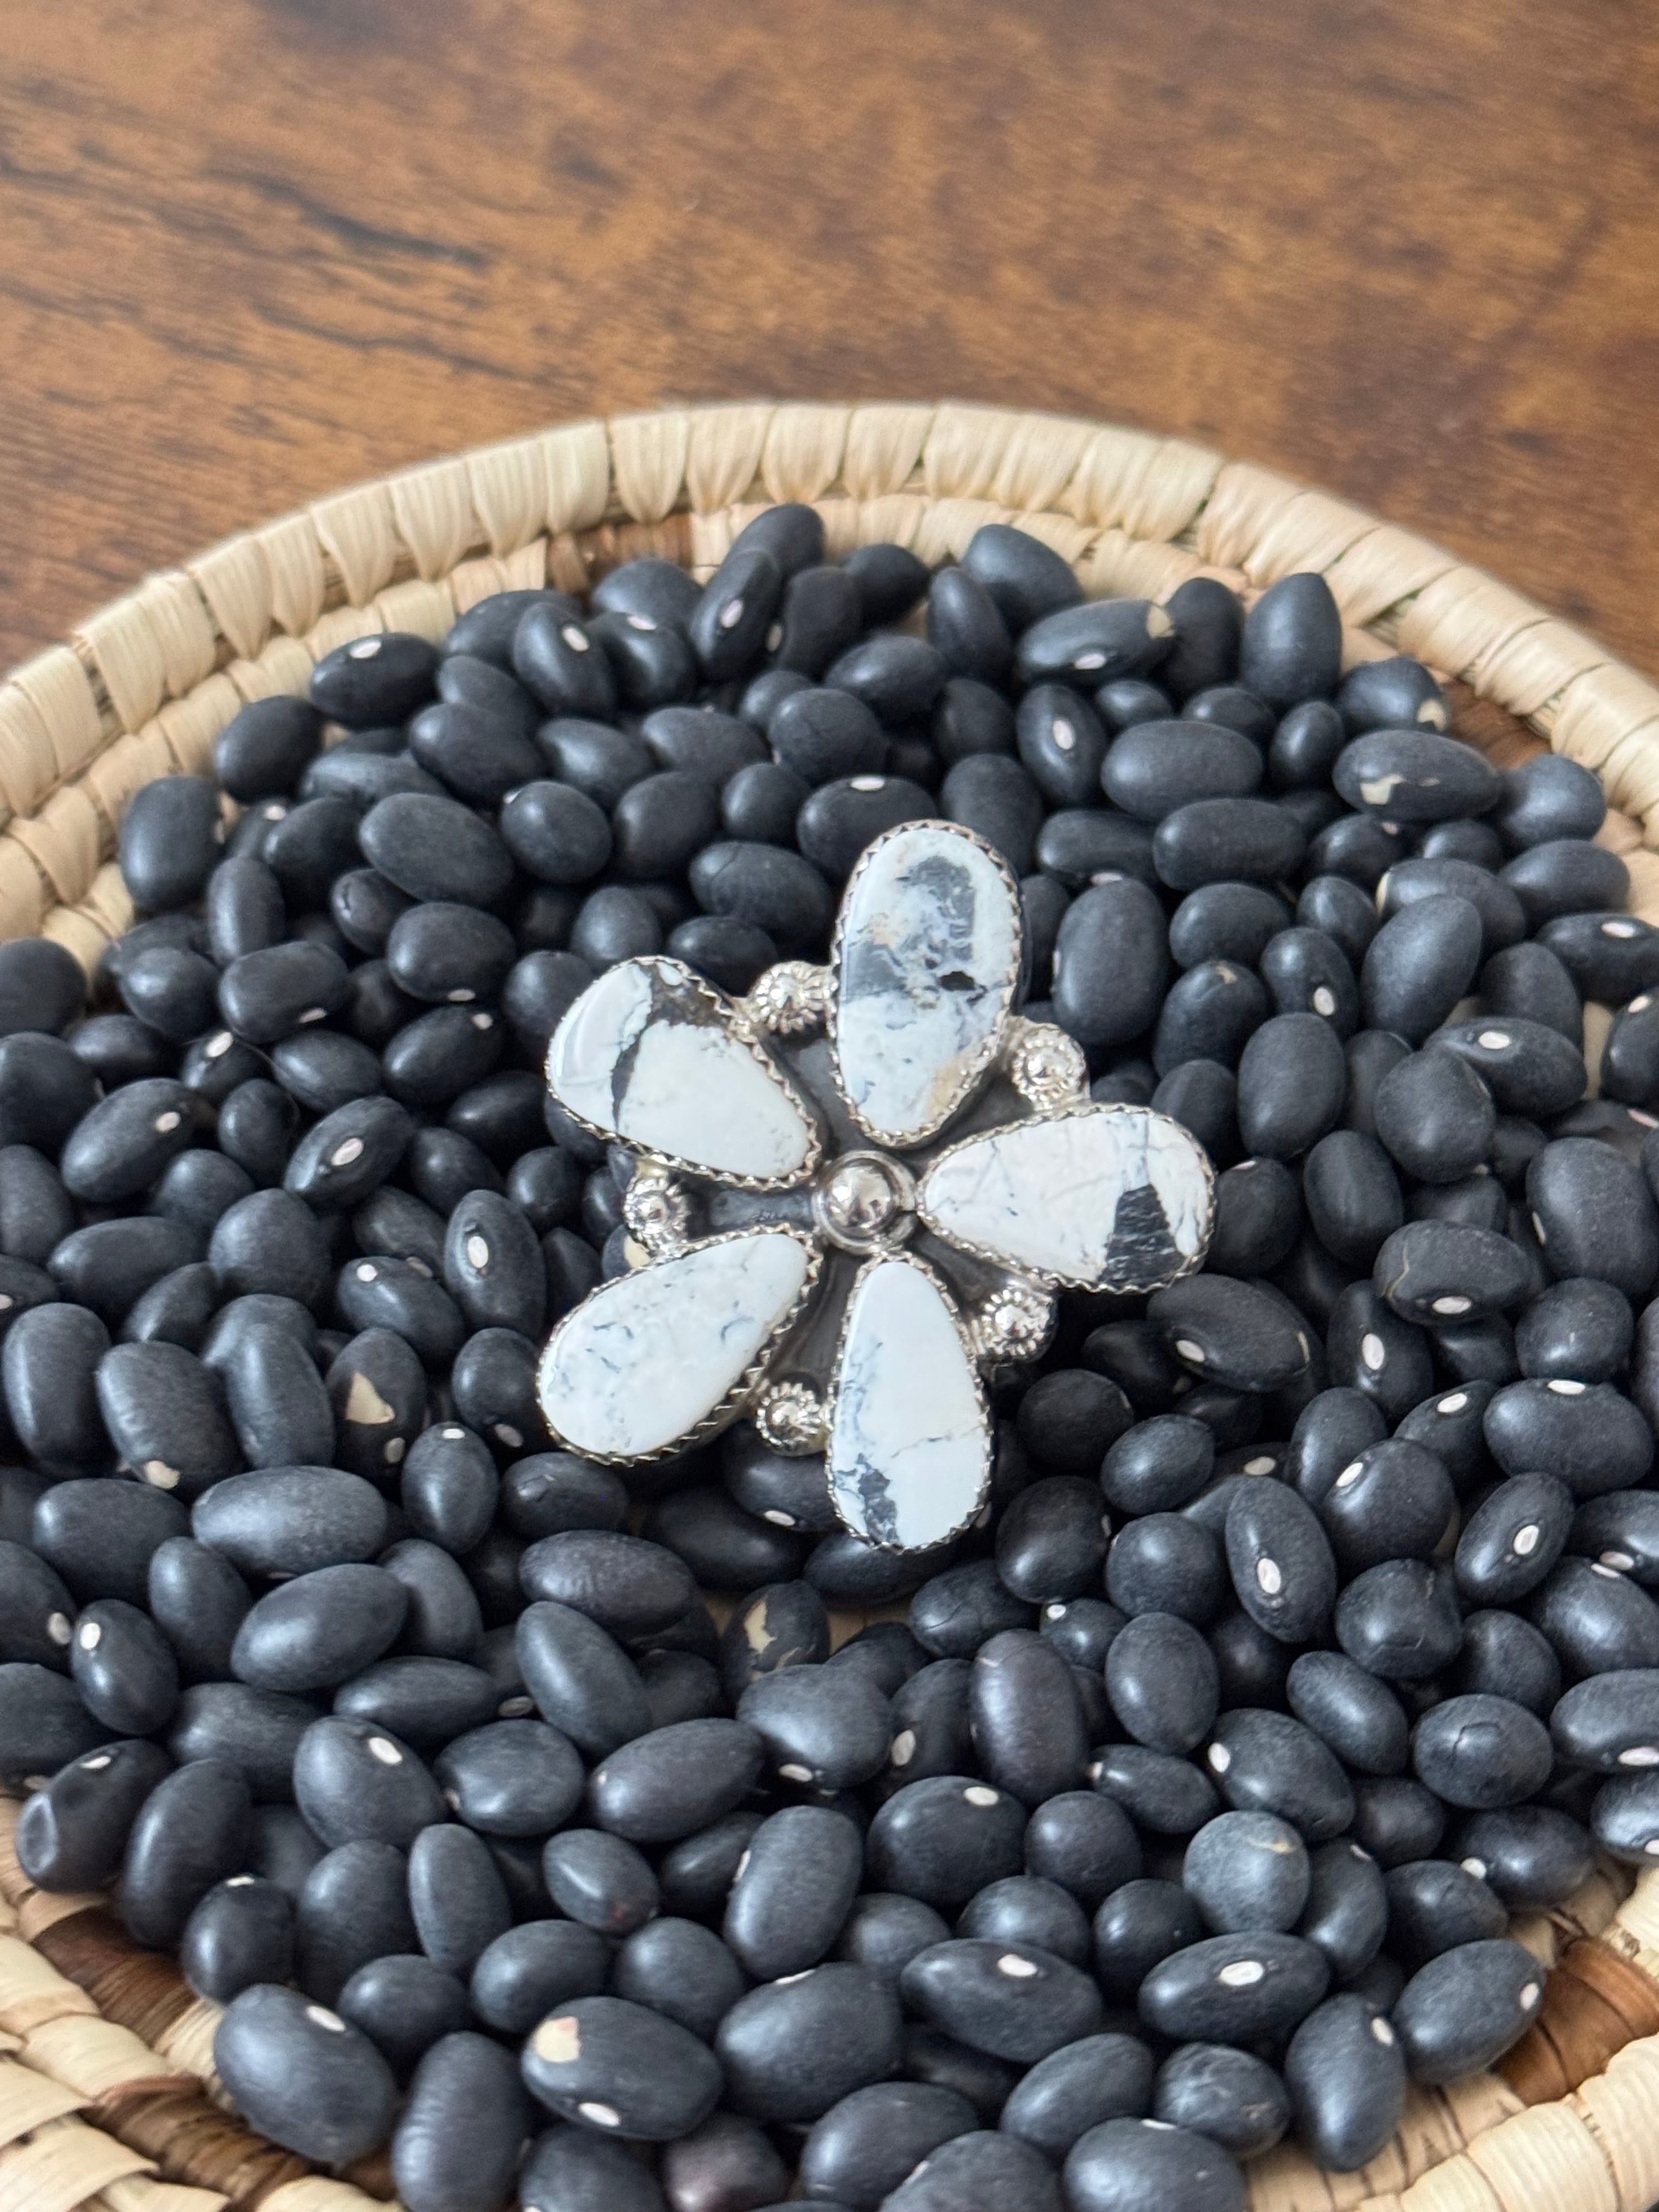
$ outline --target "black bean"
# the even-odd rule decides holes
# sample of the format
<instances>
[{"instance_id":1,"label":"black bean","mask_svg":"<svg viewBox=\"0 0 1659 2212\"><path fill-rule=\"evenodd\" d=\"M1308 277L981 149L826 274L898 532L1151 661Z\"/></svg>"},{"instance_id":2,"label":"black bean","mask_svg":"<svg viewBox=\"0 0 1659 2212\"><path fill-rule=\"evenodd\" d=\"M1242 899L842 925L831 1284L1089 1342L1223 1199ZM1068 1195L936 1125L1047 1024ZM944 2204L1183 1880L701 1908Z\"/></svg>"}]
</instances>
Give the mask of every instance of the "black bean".
<instances>
[{"instance_id":1,"label":"black bean","mask_svg":"<svg viewBox=\"0 0 1659 2212\"><path fill-rule=\"evenodd\" d=\"M1409 1173L1434 1183L1453 1182L1485 1160L1497 1119L1490 1091L1473 1068L1454 1053L1433 1047L1401 1060L1383 1076L1376 1091L1376 1134L1395 1161Z\"/></svg>"},{"instance_id":2,"label":"black bean","mask_svg":"<svg viewBox=\"0 0 1659 2212\"><path fill-rule=\"evenodd\" d=\"M1149 1612L1169 1612L1201 1626L1218 1611L1227 1578L1221 1546L1213 1533L1181 1515L1157 1512L1129 1523L1114 1539L1108 1555L1106 1589L1111 1601L1132 1617Z\"/></svg>"},{"instance_id":3,"label":"black bean","mask_svg":"<svg viewBox=\"0 0 1659 2212\"><path fill-rule=\"evenodd\" d=\"M521 2068L531 2093L551 2110L629 2140L665 2142L684 2136L706 2118L720 2094L720 2069L709 2049L680 2025L642 2007L612 1996L579 1997L542 2022L525 2046Z\"/></svg>"},{"instance_id":4,"label":"black bean","mask_svg":"<svg viewBox=\"0 0 1659 2212\"><path fill-rule=\"evenodd\" d=\"M1261 1929L1212 1936L1167 1955L1152 1966L1140 1984L1137 2006L1146 2027L1179 2040L1241 2043L1286 2033L1318 2003L1328 1983L1328 1966L1317 1948L1291 1935Z\"/></svg>"},{"instance_id":5,"label":"black bean","mask_svg":"<svg viewBox=\"0 0 1659 2212\"><path fill-rule=\"evenodd\" d=\"M970 1698L970 1728L980 1765L988 1779L1032 1806L1080 1783L1088 1754L1089 1737L1067 1662L1050 1643L1024 1629L1004 1632L981 1645L974 1664Z\"/></svg>"},{"instance_id":6,"label":"black bean","mask_svg":"<svg viewBox=\"0 0 1659 2212\"><path fill-rule=\"evenodd\" d=\"M1170 2128L1185 2130L1208 2139L1241 2157L1270 2148L1283 2135L1290 2121L1290 2101L1284 2082L1268 2064L1250 2054L1220 2045L1192 2043L1177 2047L1158 2070L1152 2104L1152 2117Z\"/></svg>"},{"instance_id":7,"label":"black bean","mask_svg":"<svg viewBox=\"0 0 1659 2212\"><path fill-rule=\"evenodd\" d=\"M293 1778L295 1802L315 1833L331 1848L358 1841L393 1844L404 1850L422 1829L443 1818L443 1803L433 1778L413 1752L371 1723L351 1718L329 1717L307 1729L294 1758Z\"/></svg>"},{"instance_id":8,"label":"black bean","mask_svg":"<svg viewBox=\"0 0 1659 2212\"><path fill-rule=\"evenodd\" d=\"M205 1759L183 1766L156 1786L132 1825L124 1859L118 1901L123 1923L136 1941L156 1948L175 1947L193 1908L216 1882L240 1868L251 1806L248 1786L240 1770L220 1761Z\"/></svg>"},{"instance_id":9,"label":"black bean","mask_svg":"<svg viewBox=\"0 0 1659 2212\"><path fill-rule=\"evenodd\" d=\"M1241 1139L1251 1152L1269 1158L1289 1159L1306 1151L1330 1130L1340 1114L1348 1073L1337 1028L1316 1012L1292 1012L1279 1013L1261 1023L1244 1044L1238 1065L1238 1112Z\"/></svg>"},{"instance_id":10,"label":"black bean","mask_svg":"<svg viewBox=\"0 0 1659 2212\"><path fill-rule=\"evenodd\" d=\"M217 793L210 780L190 775L161 776L141 787L129 801L119 832L118 858L124 880L138 909L156 912L188 906L199 896L219 856L224 833Z\"/></svg>"},{"instance_id":11,"label":"black bean","mask_svg":"<svg viewBox=\"0 0 1659 2212\"><path fill-rule=\"evenodd\" d=\"M222 1677L228 1674L230 1652L236 1632L252 1603L252 1595L234 1566L220 1553L181 1534L167 1538L152 1554L148 1566L146 1597L150 1613L166 1634L188 1673Z\"/></svg>"},{"instance_id":12,"label":"black bean","mask_svg":"<svg viewBox=\"0 0 1659 2212\"><path fill-rule=\"evenodd\" d=\"M534 1602L526 1607L519 1620L516 1648L526 1685L543 1717L591 1756L602 1756L646 1731L647 1718L643 1691L633 1663L598 1621L565 1603Z\"/></svg>"},{"instance_id":13,"label":"black bean","mask_svg":"<svg viewBox=\"0 0 1659 2212\"><path fill-rule=\"evenodd\" d=\"M276 1884L242 1873L218 1884L195 1907L179 1940L179 1966L188 1984L199 1995L223 2004L255 1984L282 1984L290 1977L293 1946L293 1902Z\"/></svg>"},{"instance_id":14,"label":"black bean","mask_svg":"<svg viewBox=\"0 0 1659 2212\"><path fill-rule=\"evenodd\" d=\"M383 799L363 818L358 834L363 856L398 888L416 900L452 900L471 906L493 907L505 894L512 879L512 860L494 830L471 810L451 799L408 793Z\"/></svg>"},{"instance_id":15,"label":"black bean","mask_svg":"<svg viewBox=\"0 0 1659 2212\"><path fill-rule=\"evenodd\" d=\"M804 1556L803 1540L744 1510L724 1489L708 1486L669 1493L653 1507L641 1528L645 1537L677 1554L705 1589L745 1593L769 1582L789 1579L798 1573Z\"/></svg>"},{"instance_id":16,"label":"black bean","mask_svg":"<svg viewBox=\"0 0 1659 2212\"><path fill-rule=\"evenodd\" d=\"M1358 1996L1340 1994L1317 2008L1297 2029L1285 2054L1285 2072L1299 2137L1320 2164L1344 2172L1354 2171L1378 2154L1397 2130L1405 2104L1407 2073L1399 2041L1389 2021Z\"/></svg>"},{"instance_id":17,"label":"black bean","mask_svg":"<svg viewBox=\"0 0 1659 2212\"><path fill-rule=\"evenodd\" d=\"M948 773L940 791L940 812L973 830L1002 855L1017 874L1024 875L1031 869L1037 832L1042 825L1042 795L1024 764L1000 753L973 754L958 762Z\"/></svg>"},{"instance_id":18,"label":"black bean","mask_svg":"<svg viewBox=\"0 0 1659 2212\"><path fill-rule=\"evenodd\" d=\"M947 769L970 757L986 753L1009 754L1016 748L1016 720L1014 712L1001 692L969 678L952 678L944 685L929 725L936 753Z\"/></svg>"},{"instance_id":19,"label":"black bean","mask_svg":"<svg viewBox=\"0 0 1659 2212\"><path fill-rule=\"evenodd\" d=\"M1109 800L1139 818L1157 824L1187 802L1243 797L1255 791L1262 778L1261 752L1249 738L1219 724L1169 720L1139 723L1119 737L1106 756L1099 779Z\"/></svg>"},{"instance_id":20,"label":"black bean","mask_svg":"<svg viewBox=\"0 0 1659 2212\"><path fill-rule=\"evenodd\" d=\"M1183 1862L1182 1880L1208 1928L1217 1934L1261 1929L1285 1931L1296 1926L1309 1897L1310 1872L1308 1853L1296 1831L1274 1814L1256 1811L1232 1811L1206 1824L1191 1840Z\"/></svg>"},{"instance_id":21,"label":"black bean","mask_svg":"<svg viewBox=\"0 0 1659 2212\"><path fill-rule=\"evenodd\" d=\"M61 1166L64 1188L76 1199L103 1204L137 1195L156 1181L169 1163L191 1143L198 1131L197 1100L184 1085L166 1078L127 1084L87 1112L64 1146Z\"/></svg>"},{"instance_id":22,"label":"black bean","mask_svg":"<svg viewBox=\"0 0 1659 2212\"><path fill-rule=\"evenodd\" d=\"M1612 1385L1557 1380L1516 1382L1498 1392L1486 1407L1482 1425L1489 1448L1506 1474L1518 1474L1539 1466L1549 1467L1580 1498L1631 1486L1640 1480L1652 1462L1652 1435L1637 1408Z\"/></svg>"},{"instance_id":23,"label":"black bean","mask_svg":"<svg viewBox=\"0 0 1659 2212\"><path fill-rule=\"evenodd\" d=\"M1379 925L1376 905L1354 882L1340 874L1316 876L1304 885L1297 902L1296 918L1299 924L1324 932L1340 946L1354 971L1358 971Z\"/></svg>"},{"instance_id":24,"label":"black bean","mask_svg":"<svg viewBox=\"0 0 1659 2212\"><path fill-rule=\"evenodd\" d=\"M1535 844L1503 867L1500 883L1517 901L1529 930L1539 931L1565 917L1595 914L1601 917L1625 906L1629 893L1629 871L1622 859L1601 847L1572 840ZM1580 958L1593 967L1601 963L1592 939L1587 945L1583 931L1566 931L1566 943L1581 946ZM1598 933L1617 941L1620 933Z\"/></svg>"},{"instance_id":25,"label":"black bean","mask_svg":"<svg viewBox=\"0 0 1659 2212\"><path fill-rule=\"evenodd\" d=\"M1060 927L1054 956L1052 987L1056 1015L1070 1033L1087 1046L1118 1043L1137 1036L1151 1025L1162 1002L1169 975L1167 927L1160 902L1145 884L1126 879L1087 889L1073 902Z\"/></svg>"},{"instance_id":26,"label":"black bean","mask_svg":"<svg viewBox=\"0 0 1659 2212\"><path fill-rule=\"evenodd\" d=\"M635 1843L671 1844L702 1829L741 1803L758 1775L765 1753L761 1737L745 1723L719 1717L686 1721L646 1733L611 1753L592 1777L590 1797L594 1819L611 1832Z\"/></svg>"},{"instance_id":27,"label":"black bean","mask_svg":"<svg viewBox=\"0 0 1659 2212\"><path fill-rule=\"evenodd\" d=\"M1389 1906L1389 1934L1394 1954L1409 1968L1419 1966L1430 1958L1464 1943L1504 1936L1509 1915L1495 1894L1473 1870L1445 1860L1425 1858L1391 1868L1384 1879Z\"/></svg>"},{"instance_id":28,"label":"black bean","mask_svg":"<svg viewBox=\"0 0 1659 2212\"><path fill-rule=\"evenodd\" d=\"M1273 802L1254 798L1201 799L1178 807L1160 822L1154 838L1153 861L1160 881L1186 893L1223 880L1274 883L1292 875L1301 861L1306 842L1304 832L1291 815Z\"/></svg>"},{"instance_id":29,"label":"black bean","mask_svg":"<svg viewBox=\"0 0 1659 2212\"><path fill-rule=\"evenodd\" d=\"M622 1533L583 1528L540 1540L525 1554L523 1577L526 1591L534 1599L553 1601L584 1613L613 1633L625 1637L647 1636L665 1626L683 1614L694 1600L693 1579L682 1563L663 1547Z\"/></svg>"},{"instance_id":30,"label":"black bean","mask_svg":"<svg viewBox=\"0 0 1659 2212\"><path fill-rule=\"evenodd\" d=\"M1203 1771L1186 1759L1135 1745L1109 1745L1099 1751L1087 1774L1091 1786L1125 1808L1139 1828L1165 1835L1190 1835L1220 1808L1216 1793Z\"/></svg>"},{"instance_id":31,"label":"black bean","mask_svg":"<svg viewBox=\"0 0 1659 2212\"><path fill-rule=\"evenodd\" d=\"M240 708L214 741L214 775L231 797L246 804L291 791L321 744L322 716L308 702L281 695L248 702Z\"/></svg>"},{"instance_id":32,"label":"black bean","mask_svg":"<svg viewBox=\"0 0 1659 2212\"><path fill-rule=\"evenodd\" d=\"M341 1565L315 1570L295 1578L258 1600L239 1629L231 1661L238 1677L257 1687L290 1692L337 1686L386 1652L402 1626L406 1601L402 1588L379 1568L363 1565Z\"/></svg>"},{"instance_id":33,"label":"black bean","mask_svg":"<svg viewBox=\"0 0 1659 2212\"><path fill-rule=\"evenodd\" d=\"M245 1990L229 2005L215 2037L215 2065L236 2109L263 2135L288 2148L327 2163L347 2162L378 2147L388 2131L398 2094L392 2074L368 2038L321 2005L310 2004L301 1993L268 1984Z\"/></svg>"},{"instance_id":34,"label":"black bean","mask_svg":"<svg viewBox=\"0 0 1659 2212\"><path fill-rule=\"evenodd\" d=\"M82 1891L106 1886L118 1872L133 1823L152 1793L170 1771L170 1763L160 1747L138 1740L105 1744L60 1766L53 1777L26 1798L18 1816L14 1844L20 1863L30 1881L46 1891Z\"/></svg>"},{"instance_id":35,"label":"black bean","mask_svg":"<svg viewBox=\"0 0 1659 2212\"><path fill-rule=\"evenodd\" d=\"M1541 2000L1543 1975L1535 1960L1517 1942L1497 1939L1462 1945L1431 1960L1413 1978L1393 2010L1392 2020L1411 2078L1425 2083L1445 2082L1491 2064L1526 2031Z\"/></svg>"},{"instance_id":36,"label":"black bean","mask_svg":"<svg viewBox=\"0 0 1659 2212\"><path fill-rule=\"evenodd\" d=\"M71 1674L82 1701L95 1720L117 1736L135 1736L158 1732L170 1717L179 1698L178 1665L170 1644L147 1613L119 1599L100 1599L83 1610L76 1622L70 1651Z\"/></svg>"},{"instance_id":37,"label":"black bean","mask_svg":"<svg viewBox=\"0 0 1659 2212\"><path fill-rule=\"evenodd\" d=\"M1152 1049L1154 1066L1161 1076L1189 1060L1201 1058L1235 1066L1250 1036L1268 1015L1268 1000L1258 978L1249 970L1223 960L1195 965L1174 981L1160 1011Z\"/></svg>"}]
</instances>

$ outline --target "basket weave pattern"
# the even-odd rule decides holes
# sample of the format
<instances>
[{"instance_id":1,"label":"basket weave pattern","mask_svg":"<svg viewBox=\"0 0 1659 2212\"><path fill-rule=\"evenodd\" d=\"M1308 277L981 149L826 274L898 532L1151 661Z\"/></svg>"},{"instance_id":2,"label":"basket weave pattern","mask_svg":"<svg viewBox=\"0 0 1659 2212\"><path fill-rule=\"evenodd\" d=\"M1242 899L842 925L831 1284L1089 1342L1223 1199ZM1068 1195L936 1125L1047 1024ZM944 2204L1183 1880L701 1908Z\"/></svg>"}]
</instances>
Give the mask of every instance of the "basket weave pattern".
<instances>
[{"instance_id":1,"label":"basket weave pattern","mask_svg":"<svg viewBox=\"0 0 1659 2212\"><path fill-rule=\"evenodd\" d=\"M460 611L494 591L550 583L580 591L622 559L658 552L706 574L757 507L786 499L817 504L835 555L866 541L896 539L932 562L958 554L984 521L1012 520L1066 556L1089 593L1164 597L1193 574L1213 574L1249 597L1285 573L1322 571L1344 612L1349 661L1407 650L1447 678L1458 732L1504 764L1547 743L1599 775L1612 807L1601 836L1631 867L1632 908L1659 921L1659 690L1576 630L1443 550L1330 496L1191 444L1086 422L957 405L751 404L659 412L568 425L363 484L225 543L110 605L0 683L0 939L40 933L63 942L88 969L134 915L112 857L118 819L135 790L158 775L210 772L213 740L246 700L301 690L321 653L375 629L441 636ZM0 2212L375 2212L392 2188L383 2159L336 2179L251 2135L222 2109L210 2059L217 2008L193 1996L172 1961L137 1948L97 1897L48 1896L28 1885L9 1847L16 1808L0 1799ZM1514 1929L1552 1971L1541 2018L1497 2070L1442 2091L1413 2091L1398 2140L1361 2173L1329 2176L1285 2146L1249 2167L1255 2212L1639 2212L1659 2201L1659 1869L1636 1881L1608 1865L1563 1910ZM1607 1015L1589 1008L1585 1030L1593 1079Z\"/></svg>"}]
</instances>

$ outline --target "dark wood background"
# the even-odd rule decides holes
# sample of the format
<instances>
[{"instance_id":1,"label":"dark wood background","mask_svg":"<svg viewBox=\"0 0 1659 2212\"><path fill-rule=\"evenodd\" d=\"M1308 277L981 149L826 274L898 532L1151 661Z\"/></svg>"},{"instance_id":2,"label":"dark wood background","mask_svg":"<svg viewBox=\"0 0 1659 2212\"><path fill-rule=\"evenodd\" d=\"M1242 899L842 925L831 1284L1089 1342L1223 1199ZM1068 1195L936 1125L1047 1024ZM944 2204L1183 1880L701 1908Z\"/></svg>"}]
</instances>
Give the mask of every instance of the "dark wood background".
<instances>
[{"instance_id":1,"label":"dark wood background","mask_svg":"<svg viewBox=\"0 0 1659 2212\"><path fill-rule=\"evenodd\" d=\"M1651 669L1659 653L1659 9L1631 0L4 0L0 8L0 666L152 568L356 477L576 414L726 395L960 397L1080 411L1188 434L1336 489L1492 568Z\"/></svg>"}]
</instances>

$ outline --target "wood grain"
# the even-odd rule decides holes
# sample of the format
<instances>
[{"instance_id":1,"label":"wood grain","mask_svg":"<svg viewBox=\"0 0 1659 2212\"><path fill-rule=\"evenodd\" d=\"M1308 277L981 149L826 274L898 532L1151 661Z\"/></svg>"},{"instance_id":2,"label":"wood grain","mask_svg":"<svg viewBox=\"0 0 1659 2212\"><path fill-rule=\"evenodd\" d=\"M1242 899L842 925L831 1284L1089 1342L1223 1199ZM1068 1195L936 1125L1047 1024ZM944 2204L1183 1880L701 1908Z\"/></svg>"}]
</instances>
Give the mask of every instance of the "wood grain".
<instances>
[{"instance_id":1,"label":"wood grain","mask_svg":"<svg viewBox=\"0 0 1659 2212\"><path fill-rule=\"evenodd\" d=\"M1068 410L1184 433L1326 484L1446 542L1654 668L1659 592L1659 13L1593 0L6 0L0 52L0 665L152 568L354 477L565 416L737 394L959 397Z\"/></svg>"}]
</instances>

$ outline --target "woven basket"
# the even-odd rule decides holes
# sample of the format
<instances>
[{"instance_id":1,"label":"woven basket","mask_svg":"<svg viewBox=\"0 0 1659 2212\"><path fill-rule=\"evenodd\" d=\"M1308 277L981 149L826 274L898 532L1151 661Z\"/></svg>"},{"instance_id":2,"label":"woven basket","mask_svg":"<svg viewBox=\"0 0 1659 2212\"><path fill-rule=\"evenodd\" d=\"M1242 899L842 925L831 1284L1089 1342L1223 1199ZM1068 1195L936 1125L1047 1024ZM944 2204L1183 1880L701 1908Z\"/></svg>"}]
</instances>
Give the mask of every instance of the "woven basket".
<instances>
[{"instance_id":1,"label":"woven basket","mask_svg":"<svg viewBox=\"0 0 1659 2212\"><path fill-rule=\"evenodd\" d=\"M380 628L441 636L461 610L498 589L550 583L580 590L623 558L655 552L707 574L757 507L781 499L816 502L835 553L866 540L896 539L932 562L960 553L981 522L1014 520L1069 558L1089 593L1164 597L1192 574L1214 574L1249 597L1286 572L1323 572L1344 611L1350 660L1407 650L1445 677L1459 733L1505 766L1549 744L1599 774L1613 809L1600 837L1630 866L1634 910L1659 921L1659 690L1582 635L1437 547L1328 495L1188 443L1091 422L962 406L750 404L659 412L569 425L361 485L221 545L106 607L0 684L0 939L37 933L64 942L88 969L134 915L112 858L118 818L135 789L158 775L210 772L214 738L246 699L303 690L313 660L342 641ZM33 1891L9 1848L16 1808L0 1800L0 2212L216 2212L228 2203L270 2212L374 2212L392 2191L384 2158L334 2179L251 2135L222 2109L210 2062L217 2008L192 1996L172 1961L135 1948L98 1898ZM1659 2201L1659 1869L1636 1881L1609 1864L1565 1909L1516 1928L1551 1971L1541 2018L1496 2069L1445 2091L1413 2091L1397 2142L1358 2175L1328 2175L1284 2147L1249 2168L1255 2212L1637 2212ZM1585 1027L1593 1079L1607 1015L1592 1007Z\"/></svg>"}]
</instances>

